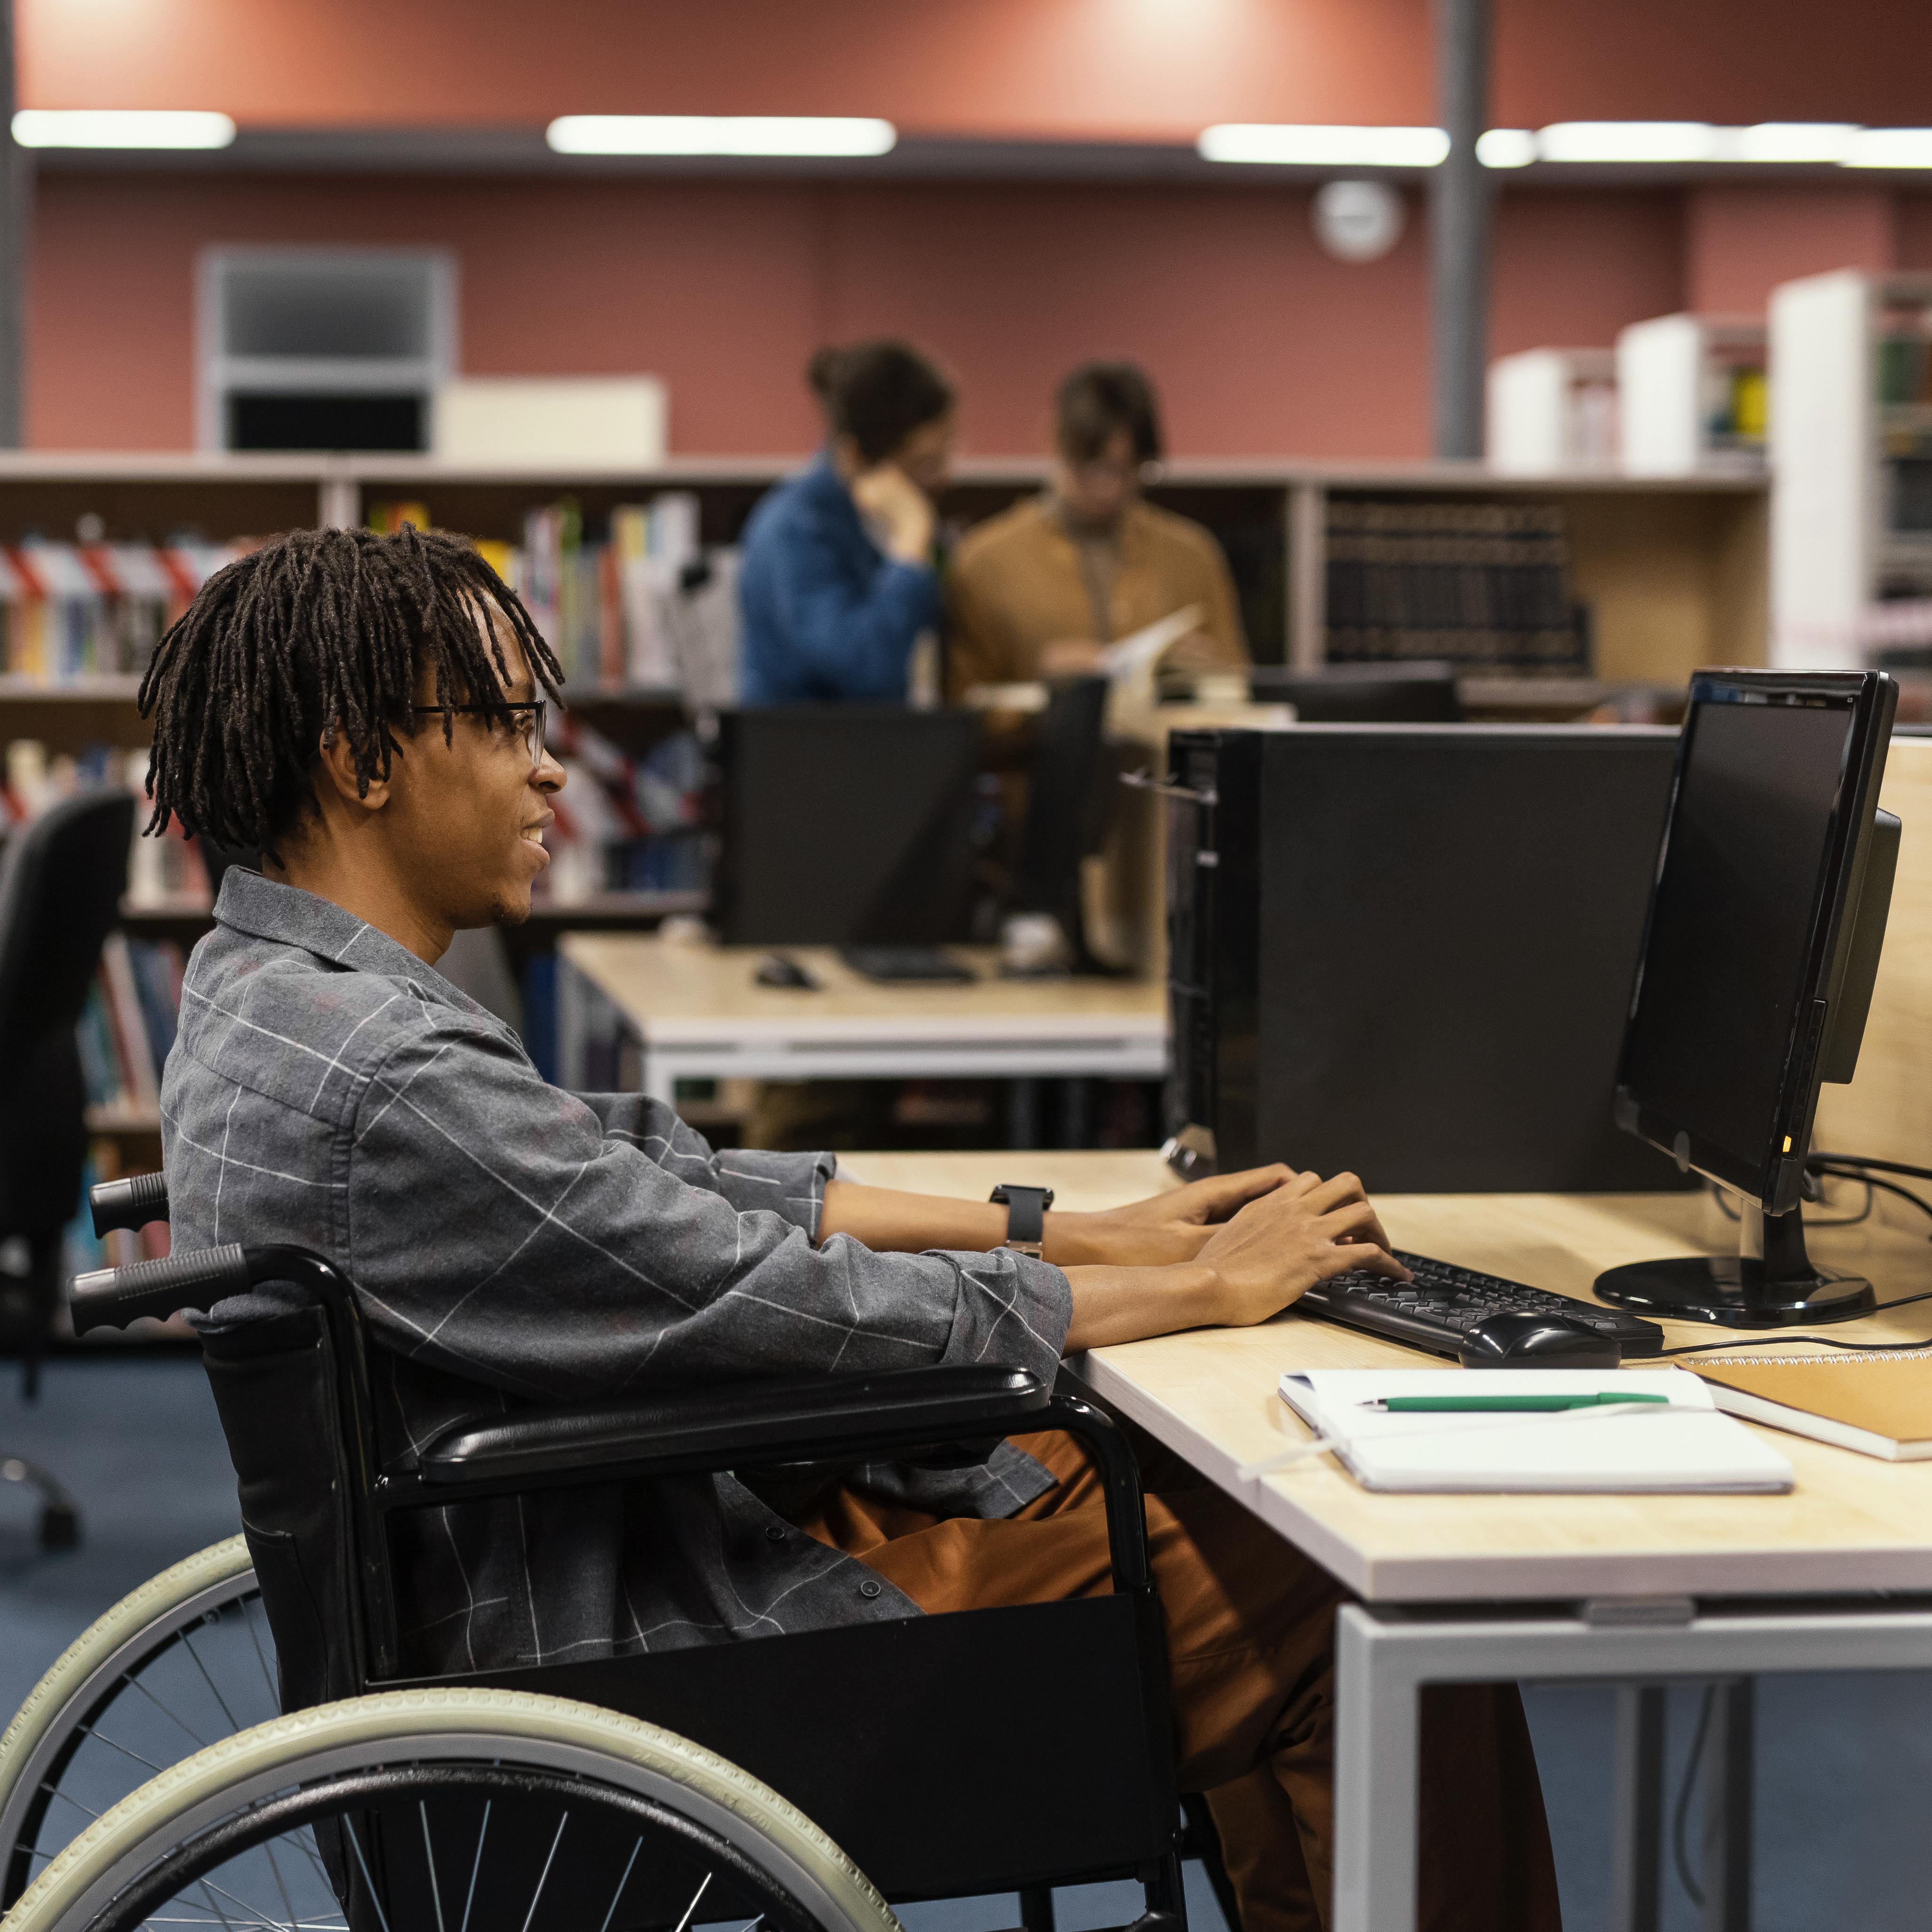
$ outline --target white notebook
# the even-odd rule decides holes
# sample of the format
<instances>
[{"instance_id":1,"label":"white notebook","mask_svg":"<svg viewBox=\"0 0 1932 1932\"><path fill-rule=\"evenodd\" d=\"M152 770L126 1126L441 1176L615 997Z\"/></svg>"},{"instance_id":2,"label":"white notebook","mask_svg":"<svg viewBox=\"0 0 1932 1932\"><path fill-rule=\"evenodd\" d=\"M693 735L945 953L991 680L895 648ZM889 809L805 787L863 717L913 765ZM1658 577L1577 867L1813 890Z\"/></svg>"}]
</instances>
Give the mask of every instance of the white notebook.
<instances>
[{"instance_id":1,"label":"white notebook","mask_svg":"<svg viewBox=\"0 0 1932 1932\"><path fill-rule=\"evenodd\" d=\"M1281 1377L1280 1396L1321 1436L1334 1438L1334 1452L1366 1489L1389 1491L1487 1492L1783 1492L1793 1487L1792 1466L1773 1446L1716 1408L1710 1390L1696 1376L1679 1370L1522 1370L1492 1371L1310 1371ZM1667 1402L1612 1409L1530 1413L1395 1414L1366 1405L1395 1395L1513 1396L1598 1392L1664 1396Z\"/></svg>"}]
</instances>

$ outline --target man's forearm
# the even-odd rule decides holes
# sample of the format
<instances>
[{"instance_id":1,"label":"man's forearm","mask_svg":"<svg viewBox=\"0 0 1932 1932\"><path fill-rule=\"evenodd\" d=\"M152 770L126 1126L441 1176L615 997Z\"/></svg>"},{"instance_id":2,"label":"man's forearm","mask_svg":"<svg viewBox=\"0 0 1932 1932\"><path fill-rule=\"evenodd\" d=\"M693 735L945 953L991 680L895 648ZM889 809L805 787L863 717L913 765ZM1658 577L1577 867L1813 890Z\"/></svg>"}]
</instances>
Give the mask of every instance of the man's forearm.
<instances>
[{"instance_id":1,"label":"man's forearm","mask_svg":"<svg viewBox=\"0 0 1932 1932\"><path fill-rule=\"evenodd\" d=\"M826 1188L820 1220L819 1238L844 1234L878 1252L915 1252L931 1250L983 1252L998 1247L1006 1240L1008 1211L1004 1205L948 1197L932 1196L835 1179ZM1090 1257L1079 1232L1085 1216L1050 1210L1045 1217L1044 1259L1064 1267L1079 1264Z\"/></svg>"}]
</instances>

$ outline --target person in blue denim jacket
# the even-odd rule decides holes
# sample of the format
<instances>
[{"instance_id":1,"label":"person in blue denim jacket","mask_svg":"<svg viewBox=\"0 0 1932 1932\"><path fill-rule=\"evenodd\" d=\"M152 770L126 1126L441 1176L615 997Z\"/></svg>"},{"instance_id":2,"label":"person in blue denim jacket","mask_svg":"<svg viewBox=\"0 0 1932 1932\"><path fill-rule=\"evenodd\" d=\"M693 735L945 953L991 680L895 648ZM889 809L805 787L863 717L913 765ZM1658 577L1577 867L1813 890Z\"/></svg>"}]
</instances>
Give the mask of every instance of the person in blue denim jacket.
<instances>
[{"instance_id":1,"label":"person in blue denim jacket","mask_svg":"<svg viewBox=\"0 0 1932 1932\"><path fill-rule=\"evenodd\" d=\"M819 352L807 375L826 412L830 434L827 446L806 470L771 491L757 507L746 530L740 585L743 616L741 698L748 706L834 701L898 702L906 696L909 659L920 634L939 628L942 595L934 563L934 494L944 486L956 432L956 393L950 380L926 356L902 342L878 341Z\"/></svg>"}]
</instances>

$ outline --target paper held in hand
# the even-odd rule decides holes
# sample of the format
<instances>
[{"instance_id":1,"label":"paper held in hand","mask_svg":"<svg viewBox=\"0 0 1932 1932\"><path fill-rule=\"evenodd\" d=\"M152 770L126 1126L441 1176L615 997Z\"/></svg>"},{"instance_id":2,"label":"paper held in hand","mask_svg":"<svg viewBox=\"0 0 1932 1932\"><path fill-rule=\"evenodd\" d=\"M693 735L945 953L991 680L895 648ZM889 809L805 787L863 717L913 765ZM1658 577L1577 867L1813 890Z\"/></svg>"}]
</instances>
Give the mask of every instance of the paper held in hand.
<instances>
[{"instance_id":1,"label":"paper held in hand","mask_svg":"<svg viewBox=\"0 0 1932 1932\"><path fill-rule=\"evenodd\" d=\"M1571 1492L1782 1492L1793 1487L1792 1466L1772 1445L1716 1408L1708 1388L1695 1376L1678 1370L1604 1371L1524 1370L1495 1371L1310 1371L1281 1377L1280 1396L1324 1440L1365 1488L1388 1491ZM1666 1401L1540 1412L1394 1413L1365 1406L1400 1395L1522 1397L1527 1395L1604 1392L1665 1396Z\"/></svg>"}]
</instances>

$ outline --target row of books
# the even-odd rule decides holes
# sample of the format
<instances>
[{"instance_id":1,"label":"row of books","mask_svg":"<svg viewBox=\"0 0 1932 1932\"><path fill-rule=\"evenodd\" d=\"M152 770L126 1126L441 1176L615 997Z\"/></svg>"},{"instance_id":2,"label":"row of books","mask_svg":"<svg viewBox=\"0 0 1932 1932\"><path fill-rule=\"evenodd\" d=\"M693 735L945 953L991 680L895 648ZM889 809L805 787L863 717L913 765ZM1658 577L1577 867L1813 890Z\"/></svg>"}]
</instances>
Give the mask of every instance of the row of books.
<instances>
[{"instance_id":1,"label":"row of books","mask_svg":"<svg viewBox=\"0 0 1932 1932\"><path fill-rule=\"evenodd\" d=\"M59 686L92 676L138 675L145 670L162 633L178 617L207 577L242 552L243 546L176 540L165 543L60 543L31 539L0 549L0 674L40 685Z\"/></svg>"},{"instance_id":2,"label":"row of books","mask_svg":"<svg viewBox=\"0 0 1932 1932\"><path fill-rule=\"evenodd\" d=\"M144 836L151 803L146 794L148 754L146 749L126 751L97 744L80 754L50 754L41 740L22 737L8 742L0 766L0 834L34 819L56 803L82 791L124 786L136 799L125 896L130 905L141 909L182 908L212 904L208 874L198 845L172 820L163 834Z\"/></svg>"},{"instance_id":3,"label":"row of books","mask_svg":"<svg viewBox=\"0 0 1932 1932\"><path fill-rule=\"evenodd\" d=\"M1574 603L1570 580L1570 551L1562 506L1334 499L1328 504L1326 581L1327 657L1332 662L1440 659L1474 669L1556 675L1587 674L1589 654L1586 616Z\"/></svg>"},{"instance_id":4,"label":"row of books","mask_svg":"<svg viewBox=\"0 0 1932 1932\"><path fill-rule=\"evenodd\" d=\"M704 891L709 880L709 854L701 826L706 774L703 752L694 734L682 731L662 740L635 758L574 715L566 712L551 728L550 747L566 771L568 783L551 802L556 818L545 839L553 861L536 884L537 902L556 908L580 905L613 892Z\"/></svg>"},{"instance_id":5,"label":"row of books","mask_svg":"<svg viewBox=\"0 0 1932 1932\"><path fill-rule=\"evenodd\" d=\"M186 958L173 941L131 939L118 932L110 934L78 1027L77 1038L89 1107L124 1119L146 1121L158 1118L161 1072L177 1033Z\"/></svg>"},{"instance_id":6,"label":"row of books","mask_svg":"<svg viewBox=\"0 0 1932 1932\"><path fill-rule=\"evenodd\" d=\"M679 490L662 494L646 503L614 506L601 538L588 530L580 507L571 498L528 512L520 546L480 539L477 548L521 599L560 661L568 688L576 692L648 690L677 693L692 710L716 710L734 701L737 686L739 636L736 551L703 546L698 496ZM430 528L430 507L416 502L372 505L370 526L388 532L407 521Z\"/></svg>"}]
</instances>

